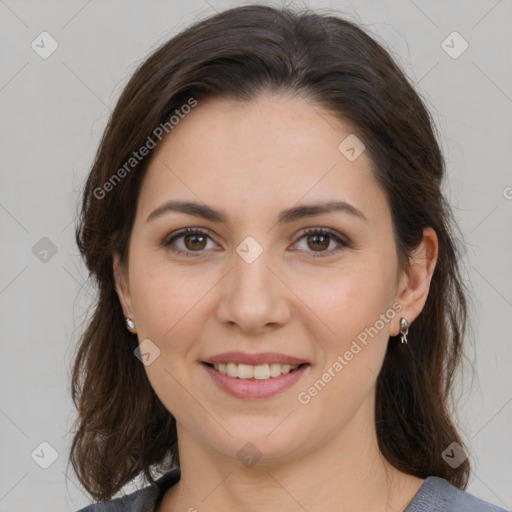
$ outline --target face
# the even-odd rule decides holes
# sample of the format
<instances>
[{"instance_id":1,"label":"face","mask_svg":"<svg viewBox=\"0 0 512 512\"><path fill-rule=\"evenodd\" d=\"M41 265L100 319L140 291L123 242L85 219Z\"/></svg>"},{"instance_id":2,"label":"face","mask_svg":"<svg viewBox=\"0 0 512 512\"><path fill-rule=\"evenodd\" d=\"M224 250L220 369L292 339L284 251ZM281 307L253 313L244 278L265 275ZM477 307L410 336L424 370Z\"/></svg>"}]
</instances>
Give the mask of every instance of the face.
<instances>
[{"instance_id":1,"label":"face","mask_svg":"<svg viewBox=\"0 0 512 512\"><path fill-rule=\"evenodd\" d=\"M128 264L118 272L118 290L125 309L134 319L139 339L149 349L151 363L144 367L155 392L177 421L178 437L186 437L218 457L234 458L249 441L261 452L261 462L292 459L337 439L357 424L362 428L372 421L375 385L383 360L390 333L397 335L401 304L396 306L401 283L389 206L373 175L367 151L350 160L338 147L351 132L350 127L301 97L263 95L252 101L240 103L221 99L203 101L162 141L142 183L129 249ZM169 201L192 202L220 213L222 221L211 215L200 216L200 207L183 212L164 207ZM303 205L318 205L338 201L339 209L307 215Z\"/></svg>"}]
</instances>

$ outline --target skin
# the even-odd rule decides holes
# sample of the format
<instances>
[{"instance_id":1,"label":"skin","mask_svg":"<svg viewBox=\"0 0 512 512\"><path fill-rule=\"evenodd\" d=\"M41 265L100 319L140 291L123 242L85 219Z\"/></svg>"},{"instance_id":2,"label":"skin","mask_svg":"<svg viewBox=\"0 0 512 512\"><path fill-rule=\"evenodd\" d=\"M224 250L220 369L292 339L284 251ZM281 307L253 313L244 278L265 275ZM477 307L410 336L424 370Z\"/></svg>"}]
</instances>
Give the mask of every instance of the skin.
<instances>
[{"instance_id":1,"label":"skin","mask_svg":"<svg viewBox=\"0 0 512 512\"><path fill-rule=\"evenodd\" d=\"M325 510L364 511L403 511L425 480L401 473L386 461L378 449L374 414L376 378L383 363L389 336L398 334L401 315L411 322L409 343L414 343L414 320L424 307L437 258L438 244L435 232L428 227L408 269L399 269L389 205L372 172L367 151L351 162L337 149L341 141L352 132L349 126L304 98L264 94L246 103L216 98L203 101L159 145L142 184L126 264L114 257L117 290L125 315L134 318L139 341L149 339L160 349L160 356L145 369L156 394L176 419L182 476L180 482L167 492L158 511L260 511L267 510L320 512ZM294 386L269 399L242 400L217 389L201 362L210 356L232 350L251 352L277 351L310 361L308 370ZM318 380L365 328L372 325L395 304L402 308L306 406L298 402L297 395ZM344 200L359 209L367 220L340 211L277 225L277 215L283 208L331 200ZM170 199L197 201L225 211L229 221L220 223L171 211L146 223L149 213ZM352 244L334 253L339 244L331 238L328 245L302 235L303 228L331 228ZM164 244L169 235L187 227L201 228L211 235L194 243L194 237L176 239L173 246L189 253L189 257L172 253ZM261 255L250 264L240 257L235 249L249 235L264 249ZM262 453L255 466L246 467L236 454L249 441Z\"/></svg>"}]
</instances>

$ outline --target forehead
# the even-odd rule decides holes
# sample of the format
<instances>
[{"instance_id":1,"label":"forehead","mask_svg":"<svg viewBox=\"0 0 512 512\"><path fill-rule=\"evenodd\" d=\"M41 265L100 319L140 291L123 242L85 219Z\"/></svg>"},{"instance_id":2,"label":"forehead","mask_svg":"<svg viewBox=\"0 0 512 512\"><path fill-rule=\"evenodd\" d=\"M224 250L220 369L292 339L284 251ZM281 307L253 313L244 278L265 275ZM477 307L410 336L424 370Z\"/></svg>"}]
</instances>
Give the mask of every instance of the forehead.
<instances>
[{"instance_id":1,"label":"forehead","mask_svg":"<svg viewBox=\"0 0 512 512\"><path fill-rule=\"evenodd\" d=\"M242 102L218 98L202 101L174 127L172 131L159 145L145 177L139 199L140 210L147 214L149 210L170 199L190 199L233 211L241 215L250 210L255 212L264 208L275 209L301 202L336 200L351 202L370 216L388 213L385 198L374 177L369 156L365 150L355 159L348 159L343 141L358 142L349 125L310 100L299 96L269 95L260 96L253 100Z\"/></svg>"}]
</instances>

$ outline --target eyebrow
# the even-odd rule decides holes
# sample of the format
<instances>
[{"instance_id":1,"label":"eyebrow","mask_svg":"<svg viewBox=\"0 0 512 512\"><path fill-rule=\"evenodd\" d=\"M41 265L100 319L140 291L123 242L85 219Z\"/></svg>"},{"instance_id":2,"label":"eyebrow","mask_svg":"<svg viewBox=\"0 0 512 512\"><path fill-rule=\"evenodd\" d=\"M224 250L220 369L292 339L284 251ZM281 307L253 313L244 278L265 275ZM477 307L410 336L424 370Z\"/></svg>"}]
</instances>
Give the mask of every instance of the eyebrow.
<instances>
[{"instance_id":1,"label":"eyebrow","mask_svg":"<svg viewBox=\"0 0 512 512\"><path fill-rule=\"evenodd\" d=\"M281 211L278 217L278 224L288 223L305 218L337 212L347 213L368 223L366 216L356 207L344 201L328 201L323 203L307 204L297 206ZM145 221L148 222L170 212L178 212L202 218L214 222L223 223L228 224L228 216L225 211L203 204L190 201L183 201L171 200L166 202L151 212Z\"/></svg>"}]
</instances>

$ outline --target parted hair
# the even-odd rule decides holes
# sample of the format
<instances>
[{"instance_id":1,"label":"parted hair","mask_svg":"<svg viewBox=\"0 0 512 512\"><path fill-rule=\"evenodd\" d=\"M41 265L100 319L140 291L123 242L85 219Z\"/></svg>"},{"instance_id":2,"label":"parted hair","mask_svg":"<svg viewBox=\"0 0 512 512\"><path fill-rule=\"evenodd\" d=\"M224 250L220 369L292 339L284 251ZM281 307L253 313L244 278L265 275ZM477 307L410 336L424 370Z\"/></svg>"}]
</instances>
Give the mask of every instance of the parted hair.
<instances>
[{"instance_id":1,"label":"parted hair","mask_svg":"<svg viewBox=\"0 0 512 512\"><path fill-rule=\"evenodd\" d=\"M441 455L453 441L465 446L456 426L450 404L455 375L463 356L463 341L466 337L469 297L461 275L454 217L441 188L446 171L432 116L409 79L384 46L357 24L337 14L258 5L245 5L220 12L194 23L157 48L134 72L121 94L107 124L83 190L75 239L97 293L76 349L72 378L72 398L78 411L69 459L83 487L97 500L108 500L138 475L150 481L178 461L176 421L154 393L141 362L133 354L139 340L126 329L113 275L113 253L127 263L129 241L142 180L155 151L151 151L104 193L105 187L147 139L192 97L201 108L201 100L211 97L248 101L265 92L299 95L348 122L366 147L376 179L384 191L391 211L396 248L401 269L408 267L410 254L421 242L424 227L434 228L440 247L426 304L410 329L406 346L391 336L376 387L376 424L379 447L385 458L399 470L418 477L439 476L464 490L471 470L468 459L453 469Z\"/></svg>"}]
</instances>

